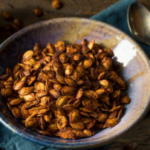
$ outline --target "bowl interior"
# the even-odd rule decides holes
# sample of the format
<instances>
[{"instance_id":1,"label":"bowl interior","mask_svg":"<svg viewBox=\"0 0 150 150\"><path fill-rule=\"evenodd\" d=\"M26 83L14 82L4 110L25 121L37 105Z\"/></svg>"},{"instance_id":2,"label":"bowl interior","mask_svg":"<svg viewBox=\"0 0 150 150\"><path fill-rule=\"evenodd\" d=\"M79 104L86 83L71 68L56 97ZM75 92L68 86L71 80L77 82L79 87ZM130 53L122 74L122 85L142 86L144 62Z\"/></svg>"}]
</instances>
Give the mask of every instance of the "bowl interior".
<instances>
[{"instance_id":1,"label":"bowl interior","mask_svg":"<svg viewBox=\"0 0 150 150\"><path fill-rule=\"evenodd\" d=\"M0 96L0 120L9 128L18 134L26 138L51 147L54 148L87 148L99 146L111 141L123 133L135 124L144 114L148 110L150 91L150 73L149 66L147 58L139 46L131 39L126 35L120 31L104 23L85 19L71 18L65 18L59 19L50 20L38 23L30 26L18 32L14 35L5 41L0 47L0 74L4 73L5 68L14 66L20 59L22 54L27 50L32 49L35 43L40 43L44 48L48 42L53 43L59 40L63 40L72 43L79 43L85 38L89 40L94 39L96 43L98 43L105 47L112 48L115 54L113 60L118 66L118 70L122 75L122 76L129 86L127 92L131 99L131 103L125 106L125 112L120 121L119 124L112 128L105 129L93 136L88 138L73 140L68 140L52 137L44 136L24 127L18 120L14 118L10 112L7 107L4 99Z\"/></svg>"}]
</instances>

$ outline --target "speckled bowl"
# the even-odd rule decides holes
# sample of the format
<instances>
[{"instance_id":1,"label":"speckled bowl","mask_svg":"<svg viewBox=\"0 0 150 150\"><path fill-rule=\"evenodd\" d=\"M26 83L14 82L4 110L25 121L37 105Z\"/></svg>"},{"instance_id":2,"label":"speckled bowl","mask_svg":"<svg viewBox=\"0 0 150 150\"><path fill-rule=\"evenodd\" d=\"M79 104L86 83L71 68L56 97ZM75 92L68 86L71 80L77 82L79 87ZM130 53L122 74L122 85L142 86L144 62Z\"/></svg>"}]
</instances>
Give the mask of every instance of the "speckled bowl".
<instances>
[{"instance_id":1,"label":"speckled bowl","mask_svg":"<svg viewBox=\"0 0 150 150\"><path fill-rule=\"evenodd\" d=\"M21 123L21 122L14 118L11 113L8 109L6 105L5 101L0 95L0 121L7 127L14 132L23 137L32 141L55 148L72 149L78 149L91 148L101 146L114 140L118 137L124 133L134 125L142 118L149 108L150 86L150 71L148 59L147 57L137 43L136 43L124 33L117 29L109 25L104 23L91 20L75 18L62 18L60 19L56 19L40 22L23 29L12 36L0 45L0 74L4 73L5 67L10 67L17 63L21 55L27 50L32 49L36 42L40 43L43 47L49 42L54 43L59 40L64 40L71 43L79 43L82 39L86 38L89 40L94 39L98 43L106 47L111 47L114 51L115 55L114 62L120 64L121 68L118 68L122 74L123 78L129 83L128 94L132 100L131 103L125 106L125 111L118 125L112 128L105 129L101 131L92 137L74 140L70 140L51 137L41 135L32 130L25 128Z\"/></svg>"}]
</instances>

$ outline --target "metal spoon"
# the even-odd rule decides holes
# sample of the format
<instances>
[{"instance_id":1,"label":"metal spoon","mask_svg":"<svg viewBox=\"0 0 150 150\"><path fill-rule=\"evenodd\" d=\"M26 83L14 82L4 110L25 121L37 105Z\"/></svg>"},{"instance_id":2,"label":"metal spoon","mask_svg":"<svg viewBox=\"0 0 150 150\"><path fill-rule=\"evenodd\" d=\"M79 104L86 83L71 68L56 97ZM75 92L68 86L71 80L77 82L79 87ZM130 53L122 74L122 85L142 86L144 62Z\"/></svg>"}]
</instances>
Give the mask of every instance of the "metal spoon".
<instances>
[{"instance_id":1,"label":"metal spoon","mask_svg":"<svg viewBox=\"0 0 150 150\"><path fill-rule=\"evenodd\" d=\"M133 3L128 9L127 19L128 21L128 25L131 32L135 38L141 42L145 43L146 44L150 45L150 13L146 7L139 3Z\"/></svg>"}]
</instances>

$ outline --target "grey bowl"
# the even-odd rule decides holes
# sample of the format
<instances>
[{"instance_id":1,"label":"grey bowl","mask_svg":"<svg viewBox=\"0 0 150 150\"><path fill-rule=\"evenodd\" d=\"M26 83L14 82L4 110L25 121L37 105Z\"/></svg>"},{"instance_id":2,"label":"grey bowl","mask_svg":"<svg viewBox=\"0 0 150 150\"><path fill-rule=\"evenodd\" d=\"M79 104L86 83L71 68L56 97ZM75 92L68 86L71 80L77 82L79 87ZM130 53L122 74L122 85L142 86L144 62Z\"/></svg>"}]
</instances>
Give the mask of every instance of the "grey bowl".
<instances>
[{"instance_id":1,"label":"grey bowl","mask_svg":"<svg viewBox=\"0 0 150 150\"><path fill-rule=\"evenodd\" d=\"M62 18L60 19L56 19L40 22L23 29L12 36L0 45L0 74L4 73L5 67L11 67L15 64L20 60L20 56L27 50L32 49L36 42L40 43L44 47L49 42L54 43L59 40L64 40L71 43L79 43L82 39L86 38L89 40L94 39L98 43L105 47L109 47L113 49L115 56L114 60L121 66L119 68L125 81L128 82L129 86L128 91L127 89L128 94L131 98L131 103L125 106L125 111L118 125L112 128L105 129L93 136L88 138L74 140L70 140L51 137L41 135L32 130L25 128L18 120L13 117L11 113L8 109L6 105L5 101L0 95L0 121L7 127L14 132L23 137L32 141L48 146L52 148L74 149L78 149L91 148L101 146L114 140L136 124L145 115L149 108L150 100L150 71L148 59L143 51L136 42L135 42L124 33L117 29L107 24L100 22L85 19L73 18Z\"/></svg>"}]
</instances>

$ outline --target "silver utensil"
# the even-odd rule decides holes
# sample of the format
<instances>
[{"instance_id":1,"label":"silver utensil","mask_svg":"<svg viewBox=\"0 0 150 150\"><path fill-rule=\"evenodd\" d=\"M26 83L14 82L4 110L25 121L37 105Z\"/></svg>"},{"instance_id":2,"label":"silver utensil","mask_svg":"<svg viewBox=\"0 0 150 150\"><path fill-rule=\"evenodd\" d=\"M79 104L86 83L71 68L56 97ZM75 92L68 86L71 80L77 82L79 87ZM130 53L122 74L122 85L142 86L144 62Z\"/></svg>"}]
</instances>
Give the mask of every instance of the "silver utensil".
<instances>
[{"instance_id":1,"label":"silver utensil","mask_svg":"<svg viewBox=\"0 0 150 150\"><path fill-rule=\"evenodd\" d=\"M129 28L134 37L141 42L145 43L146 44L150 45L150 13L148 9L146 7L139 3L133 3L133 5L132 3L128 9L127 19Z\"/></svg>"}]
</instances>

